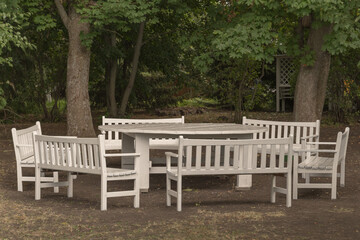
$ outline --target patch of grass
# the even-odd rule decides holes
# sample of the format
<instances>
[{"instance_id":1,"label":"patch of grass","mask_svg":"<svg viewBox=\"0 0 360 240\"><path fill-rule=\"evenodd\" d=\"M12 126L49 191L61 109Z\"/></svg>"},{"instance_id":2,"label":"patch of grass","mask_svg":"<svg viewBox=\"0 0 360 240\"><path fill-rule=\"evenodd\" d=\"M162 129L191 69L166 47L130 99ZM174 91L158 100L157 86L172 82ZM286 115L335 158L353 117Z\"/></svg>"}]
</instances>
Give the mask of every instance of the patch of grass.
<instances>
[{"instance_id":1,"label":"patch of grass","mask_svg":"<svg viewBox=\"0 0 360 240\"><path fill-rule=\"evenodd\" d=\"M220 105L218 101L214 99L202 98L191 98L193 99L188 99L182 100L182 101L177 103L178 107L215 107Z\"/></svg>"}]
</instances>

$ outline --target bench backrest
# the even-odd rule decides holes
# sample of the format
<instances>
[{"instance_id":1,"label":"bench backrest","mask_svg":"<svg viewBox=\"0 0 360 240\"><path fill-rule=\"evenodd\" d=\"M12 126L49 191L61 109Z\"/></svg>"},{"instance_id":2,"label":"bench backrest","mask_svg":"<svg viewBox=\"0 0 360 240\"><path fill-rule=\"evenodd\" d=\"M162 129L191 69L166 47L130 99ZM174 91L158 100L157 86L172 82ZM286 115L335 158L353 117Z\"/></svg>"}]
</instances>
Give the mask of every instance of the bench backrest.
<instances>
[{"instance_id":1,"label":"bench backrest","mask_svg":"<svg viewBox=\"0 0 360 240\"><path fill-rule=\"evenodd\" d=\"M106 171L106 165L104 156L105 152L104 147L104 136L100 134L98 138L87 138L59 137L40 135L34 135L35 157L37 163L41 165L42 168L46 168L58 170L78 172L94 174L101 174Z\"/></svg>"},{"instance_id":2,"label":"bench backrest","mask_svg":"<svg viewBox=\"0 0 360 240\"><path fill-rule=\"evenodd\" d=\"M180 118L176 118L156 119L131 119L111 118L106 118L104 115L102 118L102 125L111 125L132 124L143 124L164 123L184 123L184 115ZM121 140L119 132L109 131L105 131L105 145L107 146L112 145L117 146L121 146ZM107 149L109 149L108 146Z\"/></svg>"},{"instance_id":3,"label":"bench backrest","mask_svg":"<svg viewBox=\"0 0 360 240\"><path fill-rule=\"evenodd\" d=\"M43 133L41 131L41 126L39 121L37 121L35 125L27 128L25 129L18 130L14 128L11 129L14 147L15 154L17 162L18 161L20 161L30 157L34 155L33 140L33 133L39 134Z\"/></svg>"},{"instance_id":4,"label":"bench backrest","mask_svg":"<svg viewBox=\"0 0 360 240\"><path fill-rule=\"evenodd\" d=\"M338 163L345 161L347 149L348 140L349 136L349 131L351 130L347 126L344 132L344 133L339 132L337 136L336 149L340 149L337 151L339 152L338 159Z\"/></svg>"},{"instance_id":5,"label":"bench backrest","mask_svg":"<svg viewBox=\"0 0 360 240\"><path fill-rule=\"evenodd\" d=\"M180 135L179 143L178 174L181 175L228 174L232 174L240 172L245 173L282 173L291 171L292 163L292 136L283 139L243 140L224 140L192 139L185 139ZM286 154L286 148L291 150ZM275 150L279 148L279 153ZM266 150L270 147L270 151Z\"/></svg>"},{"instance_id":6,"label":"bench backrest","mask_svg":"<svg viewBox=\"0 0 360 240\"><path fill-rule=\"evenodd\" d=\"M269 139L286 138L293 134L294 144L301 144L301 138L309 136L316 135L319 137L320 131L320 121L318 120L314 122L294 122L274 121L260 120L252 119L248 119L245 117L243 117L242 124L245 125L250 125L263 127L267 127L268 131L261 133L253 133L253 139Z\"/></svg>"}]
</instances>

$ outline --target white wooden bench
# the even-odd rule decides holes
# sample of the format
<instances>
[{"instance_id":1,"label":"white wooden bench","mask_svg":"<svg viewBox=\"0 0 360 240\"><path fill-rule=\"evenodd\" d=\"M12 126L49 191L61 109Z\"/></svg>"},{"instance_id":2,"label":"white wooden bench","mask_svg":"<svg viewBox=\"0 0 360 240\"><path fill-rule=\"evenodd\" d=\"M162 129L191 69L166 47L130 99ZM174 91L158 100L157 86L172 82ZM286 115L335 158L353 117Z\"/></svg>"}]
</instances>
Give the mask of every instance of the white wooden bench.
<instances>
[{"instance_id":1,"label":"white wooden bench","mask_svg":"<svg viewBox=\"0 0 360 240\"><path fill-rule=\"evenodd\" d=\"M301 154L303 160L300 164L296 158L294 160L293 191L293 198L297 200L298 194L298 188L331 188L331 199L336 199L337 180L337 176L340 175L340 182L341 186L345 186L345 162L349 133L350 129L347 127L344 133L338 132L336 142L303 142L302 149L294 150ZM310 180L311 176L321 177L331 177L331 183L311 183ZM303 173L310 176L305 183L298 183L298 173ZM312 145L335 145L335 149L313 149ZM319 153L332 153L334 157L319 156ZM340 174L338 174L338 166L340 166Z\"/></svg>"},{"instance_id":2,"label":"white wooden bench","mask_svg":"<svg viewBox=\"0 0 360 240\"><path fill-rule=\"evenodd\" d=\"M250 119L243 117L242 124L245 125L251 125L256 126L267 127L268 131L261 133L253 133L253 139L269 139L286 138L293 134L293 148L297 149L301 148L301 141L305 140L314 142L319 141L320 129L320 121L318 120L314 122L294 122L274 121Z\"/></svg>"},{"instance_id":3,"label":"white wooden bench","mask_svg":"<svg viewBox=\"0 0 360 240\"><path fill-rule=\"evenodd\" d=\"M67 186L67 197L73 197L73 179L70 173L81 173L101 175L101 210L107 210L107 198L112 197L134 196L134 207L138 208L140 203L138 173L137 175L138 165L137 158L140 154L132 153L122 153L106 154L104 146L104 136L100 134L98 138L74 138L58 137L39 135L34 135L35 157L36 161L35 166L35 199L40 201L41 195L41 188ZM106 167L106 157L125 157L134 157L134 163L135 169L133 170ZM45 169L68 172L67 181L52 183L44 183L40 181L40 172ZM134 180L134 190L110 192L107 191L107 181Z\"/></svg>"},{"instance_id":4,"label":"white wooden bench","mask_svg":"<svg viewBox=\"0 0 360 240\"><path fill-rule=\"evenodd\" d=\"M18 130L14 128L11 129L13 142L16 161L17 177L17 185L18 191L23 191L23 182L35 182L35 176L23 176L23 168L35 168L34 148L33 141L33 134L41 134L41 126L38 120L35 125L24 129ZM41 173L42 176L41 179L42 182L58 182L58 173L53 171L53 177L45 177L45 173ZM54 187L54 193L59 191L58 187Z\"/></svg>"},{"instance_id":5,"label":"white wooden bench","mask_svg":"<svg viewBox=\"0 0 360 240\"><path fill-rule=\"evenodd\" d=\"M167 197L167 206L171 206L171 197L177 198L177 211L181 211L182 205L182 176L207 175L237 175L260 174L272 174L271 195L271 202L275 202L276 192L282 193L286 195L286 206L291 207L291 191L292 161L287 161L287 159L292 159L292 147L293 141L292 136L285 139L239 140L215 140L193 139L185 139L180 135L178 150L178 154L170 152L166 152L167 169L167 187L166 191ZM276 174L283 174L286 178L286 189L276 186ZM177 159L177 167L171 167L171 161L172 157ZM171 189L171 181L177 182L176 190ZM290 149L287 153L284 149ZM279 149L278 154L275 149ZM270 151L266 150L270 147Z\"/></svg>"}]
</instances>

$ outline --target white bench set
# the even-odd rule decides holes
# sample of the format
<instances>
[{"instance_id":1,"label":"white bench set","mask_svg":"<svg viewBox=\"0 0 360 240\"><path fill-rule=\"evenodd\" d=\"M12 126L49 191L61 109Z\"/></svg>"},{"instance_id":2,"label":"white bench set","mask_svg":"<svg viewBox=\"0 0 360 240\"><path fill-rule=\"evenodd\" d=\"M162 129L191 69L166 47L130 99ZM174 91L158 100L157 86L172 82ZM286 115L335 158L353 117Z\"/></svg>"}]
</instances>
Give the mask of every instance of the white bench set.
<instances>
[{"instance_id":1,"label":"white bench set","mask_svg":"<svg viewBox=\"0 0 360 240\"><path fill-rule=\"evenodd\" d=\"M240 125L224 124L224 129L215 137L223 139L214 139L213 135L202 135L201 129L204 125L184 124L184 117L172 119L116 119L103 117L103 126L99 127L103 134L96 138L59 137L41 135L40 123L37 122L35 126L21 130L12 129L18 176L18 190L22 192L22 181L35 181L35 199L39 200L41 196L41 188L54 187L54 191L58 193L58 187L68 186L67 197L73 197L73 173L83 173L101 175L101 210L107 210L107 198L111 197L134 196L134 207L140 207L140 191L145 178L141 175L156 173L166 173L166 203L169 207L173 196L177 201L177 210L181 212L182 192L182 176L205 175L235 175L272 174L270 202L275 202L276 193L286 194L286 206L290 207L292 198L297 199L299 188L331 188L331 198L336 199L337 176L340 176L340 185L345 186L345 163L346 151L349 133L348 127L343 134L339 132L335 143L319 143L320 122L287 122L258 120L243 118L243 125L255 131L245 131L247 138L253 139L244 139L239 135L235 135L225 131L229 127L233 128ZM151 171L152 166L148 163L144 165L144 160L149 161L148 149L177 150L177 152L166 152L166 166L161 170ZM142 146L143 138L133 138L133 144L121 140L119 132L125 131L121 138L133 136L128 124L142 124L136 126L143 134L147 133L145 152L139 152L137 146ZM134 180L134 189L129 191L107 192L107 181L126 180ZM109 168L106 164L106 159L112 157L121 157L122 168ZM310 182L312 176L320 176L331 177L331 184L319 184ZM22 177L22 167L35 167L35 177ZM168 133L165 127L177 123L184 130ZM286 187L280 187L276 185L276 178L279 174L286 178ZM67 181L59 181L57 171L64 171L68 173ZM318 149L321 144L334 145L335 149L330 150ZM52 177L45 177L42 170L50 170L54 173ZM305 177L305 183L298 183L298 177L299 172ZM332 153L333 157L323 157L318 155L323 152ZM175 190L171 188L171 181L175 181L177 186ZM193 134L189 134L186 127L195 129ZM158 131L149 131L150 123L152 127ZM119 125L112 128L107 125ZM113 150L122 150L121 153ZM340 173L337 172L340 165Z\"/></svg>"}]
</instances>

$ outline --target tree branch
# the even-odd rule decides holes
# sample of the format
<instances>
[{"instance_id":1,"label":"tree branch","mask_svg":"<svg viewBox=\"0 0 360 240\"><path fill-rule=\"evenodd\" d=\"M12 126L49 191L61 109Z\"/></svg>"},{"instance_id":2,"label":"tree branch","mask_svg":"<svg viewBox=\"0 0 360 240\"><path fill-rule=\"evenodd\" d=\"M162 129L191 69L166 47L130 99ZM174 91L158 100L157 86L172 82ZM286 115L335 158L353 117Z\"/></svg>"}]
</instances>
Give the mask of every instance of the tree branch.
<instances>
[{"instance_id":1,"label":"tree branch","mask_svg":"<svg viewBox=\"0 0 360 240\"><path fill-rule=\"evenodd\" d=\"M66 28L68 29L69 21L70 21L68 16L61 2L59 1L61 0L54 0L54 2L58 10L58 12Z\"/></svg>"}]
</instances>

